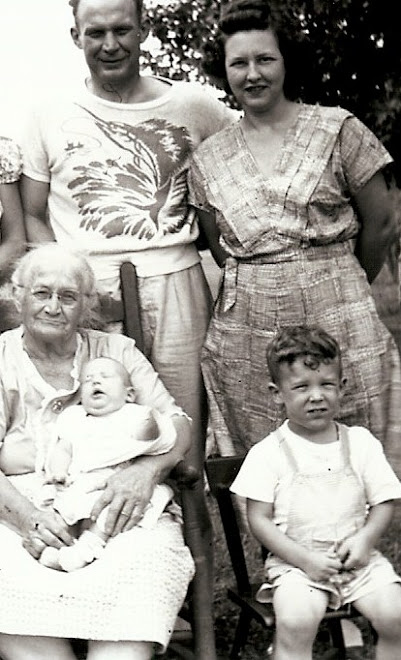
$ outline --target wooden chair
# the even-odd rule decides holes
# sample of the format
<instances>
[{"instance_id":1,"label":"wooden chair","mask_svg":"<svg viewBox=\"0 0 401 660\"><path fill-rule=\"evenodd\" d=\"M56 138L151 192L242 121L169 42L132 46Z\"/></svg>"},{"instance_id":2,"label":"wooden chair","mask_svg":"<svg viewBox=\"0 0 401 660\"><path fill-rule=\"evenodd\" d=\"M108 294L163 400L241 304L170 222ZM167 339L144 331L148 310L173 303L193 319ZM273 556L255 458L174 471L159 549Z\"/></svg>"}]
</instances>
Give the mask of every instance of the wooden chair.
<instances>
[{"instance_id":1,"label":"wooden chair","mask_svg":"<svg viewBox=\"0 0 401 660\"><path fill-rule=\"evenodd\" d=\"M213 621L213 600L211 596L207 554L202 535L202 522L199 518L198 509L199 488L195 489L196 482L203 477L195 469L182 460L170 474L180 490L181 503L183 512L185 541L191 551L195 564L196 572L191 584L186 602L180 616L190 623L190 631L175 631L169 646L180 658L191 660L215 660L216 656ZM114 304L105 309L105 318L111 321L122 321L125 335L134 339L139 349L143 351L143 338L135 267L130 262L124 262L120 269L122 304Z\"/></svg>"},{"instance_id":2,"label":"wooden chair","mask_svg":"<svg viewBox=\"0 0 401 660\"><path fill-rule=\"evenodd\" d=\"M274 628L274 612L271 604L263 604L256 601L255 596L260 584L254 584L250 580L233 497L229 489L243 462L244 457L221 457L208 459L205 463L206 472L211 492L217 500L227 545L237 586L230 587L227 592L228 598L240 608L240 613L230 658L235 659L239 658L242 650L246 643L251 621L255 620L268 630ZM347 654L341 624L341 619L351 619L362 616L351 606L346 606L338 610L328 609L323 621L327 624L333 645L337 650L337 657L345 659Z\"/></svg>"}]
</instances>

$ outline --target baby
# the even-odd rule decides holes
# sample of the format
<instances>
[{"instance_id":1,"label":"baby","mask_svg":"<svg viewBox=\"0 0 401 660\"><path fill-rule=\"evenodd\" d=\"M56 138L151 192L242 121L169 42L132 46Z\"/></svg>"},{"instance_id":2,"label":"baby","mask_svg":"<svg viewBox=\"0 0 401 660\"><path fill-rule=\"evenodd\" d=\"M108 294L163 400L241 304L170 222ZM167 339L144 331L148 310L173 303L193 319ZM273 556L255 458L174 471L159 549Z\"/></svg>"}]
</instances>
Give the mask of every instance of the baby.
<instances>
[{"instance_id":1,"label":"baby","mask_svg":"<svg viewBox=\"0 0 401 660\"><path fill-rule=\"evenodd\" d=\"M92 508L106 485L107 478L137 456L167 453L175 444L175 430L150 407L134 403L135 395L128 373L124 366L114 359L101 357L92 360L85 365L81 374L81 404L71 406L60 414L57 425L57 437L46 458L44 468L46 483L42 488L41 501L37 503L43 508L51 505L63 518L68 525L73 525L79 521L85 521L86 528L73 546L58 549L49 546L44 550L39 560L42 564L55 569L69 571L84 567L100 556L108 538L104 530L108 507L104 509L95 522L90 521ZM144 527L154 526L173 495L172 489L164 484L156 487L143 517L139 524Z\"/></svg>"}]
</instances>

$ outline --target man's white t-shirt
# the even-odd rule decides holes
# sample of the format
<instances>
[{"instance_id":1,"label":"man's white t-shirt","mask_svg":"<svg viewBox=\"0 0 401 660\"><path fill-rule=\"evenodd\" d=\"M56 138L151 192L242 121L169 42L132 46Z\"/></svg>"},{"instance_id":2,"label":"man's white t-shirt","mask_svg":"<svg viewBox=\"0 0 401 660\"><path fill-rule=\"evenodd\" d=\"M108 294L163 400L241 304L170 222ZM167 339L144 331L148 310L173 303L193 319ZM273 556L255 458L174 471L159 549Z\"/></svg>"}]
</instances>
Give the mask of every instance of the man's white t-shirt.
<instances>
[{"instance_id":1,"label":"man's white t-shirt","mask_svg":"<svg viewBox=\"0 0 401 660\"><path fill-rule=\"evenodd\" d=\"M80 88L73 98L54 98L43 101L32 115L23 140L23 173L30 178L50 185L48 204L50 225L59 244L83 251L89 257L98 282L111 294L118 288L118 270L122 261L130 260L136 265L139 276L148 276L178 271L191 266L200 260L194 245L198 232L194 211L188 204L187 171L192 151L206 138L233 121L236 115L198 83L166 82L166 93L156 100L133 104L112 102L100 98Z\"/></svg>"}]
</instances>

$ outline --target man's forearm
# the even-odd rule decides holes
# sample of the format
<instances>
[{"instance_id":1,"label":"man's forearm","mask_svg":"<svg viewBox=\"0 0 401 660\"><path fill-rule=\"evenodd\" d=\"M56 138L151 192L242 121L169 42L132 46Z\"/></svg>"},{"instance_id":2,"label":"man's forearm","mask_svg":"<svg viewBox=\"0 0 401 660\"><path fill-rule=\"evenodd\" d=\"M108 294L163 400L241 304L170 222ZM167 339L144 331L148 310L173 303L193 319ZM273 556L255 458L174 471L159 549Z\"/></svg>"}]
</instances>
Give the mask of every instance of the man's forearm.
<instances>
[{"instance_id":1,"label":"man's forearm","mask_svg":"<svg viewBox=\"0 0 401 660\"><path fill-rule=\"evenodd\" d=\"M55 238L52 231L45 221L40 219L37 217L30 214L25 214L25 223L28 242L31 244L38 244L48 242L54 242Z\"/></svg>"}]
</instances>

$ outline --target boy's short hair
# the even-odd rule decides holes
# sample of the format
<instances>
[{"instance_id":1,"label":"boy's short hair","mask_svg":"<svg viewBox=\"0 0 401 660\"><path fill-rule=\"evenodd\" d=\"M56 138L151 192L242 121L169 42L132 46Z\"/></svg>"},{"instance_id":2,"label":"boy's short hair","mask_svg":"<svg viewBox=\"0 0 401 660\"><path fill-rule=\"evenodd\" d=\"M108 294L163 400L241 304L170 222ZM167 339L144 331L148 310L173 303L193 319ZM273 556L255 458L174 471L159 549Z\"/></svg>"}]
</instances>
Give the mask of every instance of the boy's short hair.
<instances>
[{"instance_id":1,"label":"boy's short hair","mask_svg":"<svg viewBox=\"0 0 401 660\"><path fill-rule=\"evenodd\" d=\"M305 365L313 369L317 369L321 363L328 364L334 361L338 361L339 373L341 379L342 374L341 351L339 345L335 339L323 329L317 326L297 326L282 329L271 342L267 350L267 362L271 379L277 385L280 380L280 368L281 364L287 364L291 366L298 357L305 357Z\"/></svg>"}]
</instances>

